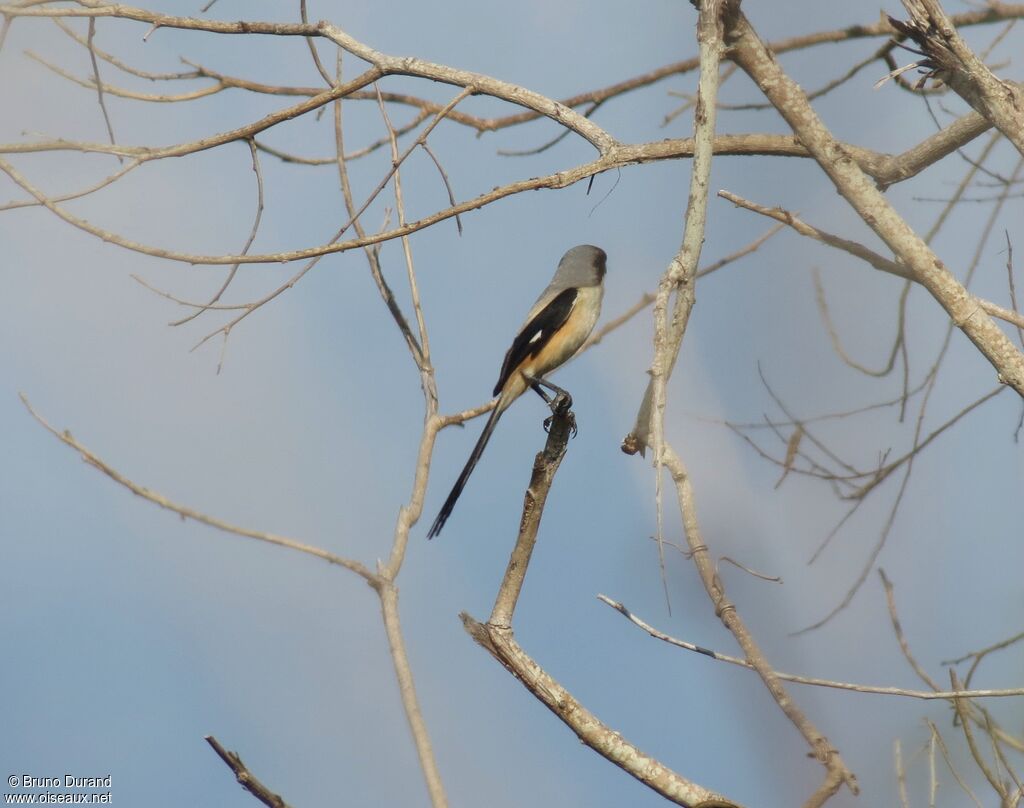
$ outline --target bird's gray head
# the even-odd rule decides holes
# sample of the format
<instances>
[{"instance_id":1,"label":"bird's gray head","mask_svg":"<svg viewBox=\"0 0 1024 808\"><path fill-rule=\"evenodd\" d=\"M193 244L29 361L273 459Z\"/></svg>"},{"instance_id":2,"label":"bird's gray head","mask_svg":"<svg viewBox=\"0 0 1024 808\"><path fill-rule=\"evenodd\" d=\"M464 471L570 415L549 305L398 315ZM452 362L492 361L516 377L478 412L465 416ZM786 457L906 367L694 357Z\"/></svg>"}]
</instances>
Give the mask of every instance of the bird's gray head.
<instances>
[{"instance_id":1,"label":"bird's gray head","mask_svg":"<svg viewBox=\"0 0 1024 808\"><path fill-rule=\"evenodd\" d=\"M603 249L590 245L580 245L572 248L566 252L559 263L555 278L559 285L566 287L590 287L600 285L605 275L607 256Z\"/></svg>"}]
</instances>

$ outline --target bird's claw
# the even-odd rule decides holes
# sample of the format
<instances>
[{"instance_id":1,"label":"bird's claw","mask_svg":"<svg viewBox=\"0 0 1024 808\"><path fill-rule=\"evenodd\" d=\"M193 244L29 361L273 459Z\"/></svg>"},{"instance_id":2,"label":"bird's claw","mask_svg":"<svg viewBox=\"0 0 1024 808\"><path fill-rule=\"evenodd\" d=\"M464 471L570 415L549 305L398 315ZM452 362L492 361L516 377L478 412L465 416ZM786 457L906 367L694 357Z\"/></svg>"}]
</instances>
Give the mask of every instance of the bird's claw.
<instances>
[{"instance_id":1,"label":"bird's claw","mask_svg":"<svg viewBox=\"0 0 1024 808\"><path fill-rule=\"evenodd\" d=\"M571 410L573 403L572 396L567 392L560 390L550 402L551 411L555 415L563 414Z\"/></svg>"},{"instance_id":2,"label":"bird's claw","mask_svg":"<svg viewBox=\"0 0 1024 808\"><path fill-rule=\"evenodd\" d=\"M575 438L578 432L575 415L571 409L573 401L571 395L560 391L551 402L552 415L548 417L544 420L543 425L545 432L550 432L550 428L553 421L556 416L562 416L567 418L571 433L571 437Z\"/></svg>"},{"instance_id":3,"label":"bird's claw","mask_svg":"<svg viewBox=\"0 0 1024 808\"><path fill-rule=\"evenodd\" d=\"M571 437L574 438L577 436L578 432L575 415L573 412L569 412L568 415ZM550 433L550 427L553 421L553 416L549 416L543 421L543 426L546 433Z\"/></svg>"}]
</instances>

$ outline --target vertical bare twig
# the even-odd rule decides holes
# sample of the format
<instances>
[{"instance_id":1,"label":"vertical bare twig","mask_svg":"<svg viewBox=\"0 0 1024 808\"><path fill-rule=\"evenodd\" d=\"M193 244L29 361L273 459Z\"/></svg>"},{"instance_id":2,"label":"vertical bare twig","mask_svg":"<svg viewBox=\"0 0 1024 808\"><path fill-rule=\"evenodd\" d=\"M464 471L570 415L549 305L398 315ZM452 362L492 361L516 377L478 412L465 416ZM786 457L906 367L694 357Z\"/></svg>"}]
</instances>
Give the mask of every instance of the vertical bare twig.
<instances>
[{"instance_id":1,"label":"vertical bare twig","mask_svg":"<svg viewBox=\"0 0 1024 808\"><path fill-rule=\"evenodd\" d=\"M2 24L0 24L0 52L2 50L13 19L9 14L4 14Z\"/></svg>"},{"instance_id":2,"label":"vertical bare twig","mask_svg":"<svg viewBox=\"0 0 1024 808\"><path fill-rule=\"evenodd\" d=\"M434 754L431 738L419 704L410 662L406 650L400 622L397 587L391 579L385 578L382 570L382 580L377 590L379 594L383 621L405 715L410 727L421 768L433 808L446 808L448 801Z\"/></svg>"},{"instance_id":3,"label":"vertical bare twig","mask_svg":"<svg viewBox=\"0 0 1024 808\"><path fill-rule=\"evenodd\" d=\"M929 808L935 808L938 788L938 784L935 761L936 742L934 734L929 736L928 747L929 783Z\"/></svg>"},{"instance_id":4,"label":"vertical bare twig","mask_svg":"<svg viewBox=\"0 0 1024 808\"><path fill-rule=\"evenodd\" d=\"M910 808L906 785L906 773L904 768L901 743L897 737L894 742L893 750L894 756L894 765L897 781L897 789L900 802L901 808Z\"/></svg>"},{"instance_id":5,"label":"vertical bare twig","mask_svg":"<svg viewBox=\"0 0 1024 808\"><path fill-rule=\"evenodd\" d=\"M414 269L409 236L404 234L401 239L406 266L410 294L418 329L423 365L430 367L430 347L421 305L418 286ZM393 180L399 226L403 228L406 224L404 200L402 193L397 137L389 117L377 83L373 85L377 96L379 109L387 130L391 146L392 160L394 167ZM451 109L470 94L470 90L464 89L451 104ZM416 143L425 143L427 139L423 135ZM431 390L431 394L436 400L436 390Z\"/></svg>"},{"instance_id":6,"label":"vertical bare twig","mask_svg":"<svg viewBox=\"0 0 1024 808\"><path fill-rule=\"evenodd\" d=\"M400 508L391 552L387 562L378 564L378 582L375 588L379 595L383 621L402 702L433 808L446 808L448 803L429 732L420 705L401 627L398 588L395 582L404 562L410 531L422 513L430 462L437 433L442 423L437 413L437 398L433 372L426 349L426 329L417 295L414 302L420 329L420 341L412 332L385 279L380 265L378 248L367 246L364 250L372 275L389 310L407 345L420 374L425 400L425 418L419 446L410 502ZM334 121L337 162L342 193L352 226L361 237L363 229L359 218L363 209L355 209L345 158L342 118L342 102L340 98L334 102ZM396 196L400 218L405 216L398 180L398 169L402 159L398 156L393 128L385 113L384 118L393 151L392 169L388 174L396 179ZM416 286L411 253L406 243L406 258L411 285ZM456 102L448 105L420 137L425 137L450 109L454 108ZM337 55L337 83L341 82L341 50Z\"/></svg>"},{"instance_id":7,"label":"vertical bare twig","mask_svg":"<svg viewBox=\"0 0 1024 808\"><path fill-rule=\"evenodd\" d=\"M1013 251L1012 242L1008 231L1004 231L1007 247L1007 258L1006 265L1011 306L1014 312L1020 312L1017 300L1013 264ZM1024 329L1018 324L1016 328L1019 343L1024 347Z\"/></svg>"},{"instance_id":8,"label":"vertical bare twig","mask_svg":"<svg viewBox=\"0 0 1024 808\"><path fill-rule=\"evenodd\" d=\"M102 113L111 145L117 145L109 113L107 109L95 51L93 45L95 33L95 18L90 16L88 23L87 46L90 58L97 95L98 103ZM118 161L123 163L124 158L118 154Z\"/></svg>"},{"instance_id":9,"label":"vertical bare twig","mask_svg":"<svg viewBox=\"0 0 1024 808\"><path fill-rule=\"evenodd\" d=\"M330 74L326 69L321 60L313 37L307 36L305 38L313 63L320 75L328 86L334 86L334 82ZM300 17L303 23L308 23L306 0L300 0Z\"/></svg>"},{"instance_id":10,"label":"vertical bare twig","mask_svg":"<svg viewBox=\"0 0 1024 808\"><path fill-rule=\"evenodd\" d=\"M930 730L932 740L937 744L940 751L947 766L957 783L964 792L972 801L976 808L984 808L982 803L963 778L953 764L952 757L948 748L938 729L932 721L926 719L926 723Z\"/></svg>"},{"instance_id":11,"label":"vertical bare twig","mask_svg":"<svg viewBox=\"0 0 1024 808\"><path fill-rule=\"evenodd\" d=\"M686 537L697 571L719 617L741 647L748 661L759 675L778 706L800 732L808 743L815 757L827 770L826 779L819 788L804 804L804 808L819 808L845 783L853 794L860 792L855 776L847 767L839 753L793 701L746 626L733 603L727 599L723 586L703 537L697 517L694 493L686 467L668 443L664 448L665 465L674 480Z\"/></svg>"},{"instance_id":12,"label":"vertical bare twig","mask_svg":"<svg viewBox=\"0 0 1024 808\"><path fill-rule=\"evenodd\" d=\"M380 264L380 252L379 245L368 245L363 248L373 280L396 325L405 340L416 366L422 373L426 365L422 349L395 297L385 277ZM356 210L344 150L343 103L340 98L333 103L335 140L337 155L336 159L343 200L352 226L359 238L365 238L366 232L360 219L363 209ZM336 58L337 82L341 83L342 54L339 49Z\"/></svg>"},{"instance_id":13,"label":"vertical bare twig","mask_svg":"<svg viewBox=\"0 0 1024 808\"><path fill-rule=\"evenodd\" d=\"M695 300L695 280L705 233L709 179L713 155L721 56L724 48L722 15L726 0L700 0L697 30L700 64L700 72L694 116L694 153L682 244L659 283L654 306L654 357L650 371L650 378L633 429L623 442L623 449L632 455L650 445L654 452L655 478L655 497L659 559L667 606L671 608L664 563L663 532L662 475L666 386L675 364ZM668 318L668 307L673 293L677 296L670 329Z\"/></svg>"},{"instance_id":14,"label":"vertical bare twig","mask_svg":"<svg viewBox=\"0 0 1024 808\"><path fill-rule=\"evenodd\" d=\"M962 698L955 698L953 701L959 721L972 756L976 764L999 797L1003 806L1008 804L1009 796L1006 786L991 769L981 752L976 742L972 728L972 721L967 708L969 701ZM949 674L952 690L962 689L962 685L954 669L950 669Z\"/></svg>"}]
</instances>

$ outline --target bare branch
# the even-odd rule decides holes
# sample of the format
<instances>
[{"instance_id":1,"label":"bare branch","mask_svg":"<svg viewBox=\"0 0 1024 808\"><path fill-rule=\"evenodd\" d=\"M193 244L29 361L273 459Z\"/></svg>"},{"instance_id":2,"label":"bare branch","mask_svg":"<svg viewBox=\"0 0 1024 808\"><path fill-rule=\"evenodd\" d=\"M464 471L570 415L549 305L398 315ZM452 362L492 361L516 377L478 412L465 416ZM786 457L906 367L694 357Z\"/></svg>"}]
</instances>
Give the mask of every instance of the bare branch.
<instances>
[{"instance_id":1,"label":"bare branch","mask_svg":"<svg viewBox=\"0 0 1024 808\"><path fill-rule=\"evenodd\" d=\"M663 539L662 472L664 436L664 415L667 404L667 383L673 371L696 297L695 287L698 264L705 236L708 194L716 120L720 62L724 48L722 15L725 7L723 0L700 0L697 30L700 59L700 72L694 119L694 152L682 241L679 249L660 280L654 304L654 355L649 373L650 379L641 402L634 427L624 440L623 445L651 446L654 452L655 479L656 535L666 603L671 608L664 562ZM670 329L668 318L669 301L674 293L675 305Z\"/></svg>"},{"instance_id":2,"label":"bare branch","mask_svg":"<svg viewBox=\"0 0 1024 808\"><path fill-rule=\"evenodd\" d=\"M222 760L232 771L241 786L269 808L291 808L283 798L269 789L250 772L237 753L227 750L211 735L204 738Z\"/></svg>"},{"instance_id":3,"label":"bare branch","mask_svg":"<svg viewBox=\"0 0 1024 808\"><path fill-rule=\"evenodd\" d=\"M815 757L828 770L828 778L804 806L820 806L845 783L852 793L859 793L856 777L847 767L839 753L798 707L783 686L752 636L733 603L727 599L722 583L715 570L697 518L694 494L689 475L684 465L670 445L664 446L665 464L674 481L686 538L696 568L718 616L737 641L750 664L758 674L781 710L800 732L809 745Z\"/></svg>"},{"instance_id":4,"label":"bare branch","mask_svg":"<svg viewBox=\"0 0 1024 808\"><path fill-rule=\"evenodd\" d=\"M541 668L515 641L511 630L477 622L465 612L460 617L467 633L509 671L539 700L571 729L583 743L654 791L675 804L695 808L739 808L736 804L671 770L659 761L643 752L601 721L578 701L558 682Z\"/></svg>"},{"instance_id":5,"label":"bare branch","mask_svg":"<svg viewBox=\"0 0 1024 808\"><path fill-rule=\"evenodd\" d=\"M253 171L256 177L257 191L256 209L253 223L248 237L241 251L242 256L247 254L258 232L262 218L264 207L264 181L257 150L253 139L249 139L249 145L251 154ZM240 264L232 265L222 285L212 297L207 302L185 317L169 324L173 326L180 326L194 319L217 304L237 274ZM222 369L219 363L217 373Z\"/></svg>"},{"instance_id":6,"label":"bare branch","mask_svg":"<svg viewBox=\"0 0 1024 808\"><path fill-rule=\"evenodd\" d=\"M953 764L950 752L937 728L934 723L926 719L926 723L930 730L932 739L936 742L950 771L954 778L965 794L971 798L977 808L983 808L983 805L961 776Z\"/></svg>"},{"instance_id":7,"label":"bare branch","mask_svg":"<svg viewBox=\"0 0 1024 808\"><path fill-rule=\"evenodd\" d=\"M895 696L925 700L952 700L956 698L989 698L1018 697L1024 695L1024 688L935 691L925 691L886 686L865 685L805 676L777 671L772 672L777 678L799 684L830 688L876 695ZM653 637L674 646L753 671L755 667L747 660L720 653L676 638L658 630L637 616L621 603L599 593L596 598L621 614L632 623Z\"/></svg>"},{"instance_id":8,"label":"bare branch","mask_svg":"<svg viewBox=\"0 0 1024 808\"><path fill-rule=\"evenodd\" d=\"M549 491L566 451L569 438L574 425L574 417L568 407L570 403L563 397L556 397L552 410L552 420L544 449L536 455L530 482L525 493L523 511L517 539L499 589L487 627L510 630L514 613L536 541L542 515Z\"/></svg>"},{"instance_id":9,"label":"bare branch","mask_svg":"<svg viewBox=\"0 0 1024 808\"><path fill-rule=\"evenodd\" d=\"M401 629L398 606L398 590L389 574L397 574L397 567L390 573L386 570L379 591L383 620L405 714L410 727L433 808L446 808L448 802L435 757L432 744L419 703ZM402 540L396 530L396 550ZM400 549L404 555L404 542Z\"/></svg>"},{"instance_id":10,"label":"bare branch","mask_svg":"<svg viewBox=\"0 0 1024 808\"><path fill-rule=\"evenodd\" d=\"M98 58L124 72L134 76L152 81L169 81L195 79L202 75L196 71L187 71L167 73L156 73L141 70L127 64L112 54L97 47L93 43L92 51ZM52 21L61 31L84 47L89 48L88 38L83 37L70 26L58 17L52 17Z\"/></svg>"},{"instance_id":11,"label":"bare branch","mask_svg":"<svg viewBox=\"0 0 1024 808\"><path fill-rule=\"evenodd\" d=\"M425 327L420 320L422 343L414 336L383 275L379 258L379 248L368 248L364 251L373 277L394 321L405 339L421 377L426 409L409 501L399 509L390 555L386 563L378 562L379 585L377 591L380 599L383 621L405 715L408 722L433 808L447 808L448 802L428 729L419 701L401 627L398 592L395 581L403 566L411 530L421 515L425 497L430 463L438 431L444 424L437 414L437 397L428 351ZM361 237L364 233L359 217L365 208L355 208L346 162L341 98L334 103L334 127L337 165L342 193L352 226ZM440 112L420 137L424 139L443 117L443 111L452 109L465 92ZM396 134L387 119L388 140L396 150ZM397 181L401 160L394 151L393 171ZM336 58L337 84L341 83L341 52ZM411 252L405 252L412 275ZM315 50L310 42L311 51L319 66Z\"/></svg>"},{"instance_id":12,"label":"bare branch","mask_svg":"<svg viewBox=\"0 0 1024 808\"><path fill-rule=\"evenodd\" d=\"M903 764L901 743L898 738L894 742L894 765L897 777L897 785L901 808L910 808L906 787L906 774Z\"/></svg>"},{"instance_id":13,"label":"bare branch","mask_svg":"<svg viewBox=\"0 0 1024 808\"><path fill-rule=\"evenodd\" d=\"M976 651L969 652L966 654L956 658L947 660L942 660L940 664L944 665L956 665L972 658L982 658L991 653L1001 650L1019 642L1024 639L1024 632L1021 632L1006 639Z\"/></svg>"},{"instance_id":14,"label":"bare branch","mask_svg":"<svg viewBox=\"0 0 1024 808\"><path fill-rule=\"evenodd\" d=\"M18 394L32 416L46 429L66 445L78 452L83 460L138 496L181 516L235 535L255 539L311 555L354 572L372 586L376 585L377 577L359 562L338 556L322 549L276 534L239 527L173 502L161 494L139 485L126 477L84 446L67 430L60 432L35 411L24 394Z\"/></svg>"},{"instance_id":15,"label":"bare branch","mask_svg":"<svg viewBox=\"0 0 1024 808\"><path fill-rule=\"evenodd\" d=\"M284 24L251 22L231 23L165 15L123 5L106 6L99 0L88 0L81 3L86 8L52 8L46 9L14 4L0 5L0 12L7 20L17 16L59 18L113 16L151 23L155 27L172 27L226 34L260 33L269 35L314 37L327 35L321 28L325 23ZM573 108L586 104L598 103L650 85L669 77L694 71L700 66L698 57L675 62L599 89L587 91L564 99L560 102L563 106ZM856 39L890 36L896 31L885 18L874 22L791 37L769 43L770 49L777 54ZM983 8L956 15L951 20L958 26L971 26L1024 17L1024 5L989 1ZM496 118L459 121L472 126L479 132L493 131L535 120L545 113L535 110L528 111ZM406 103L420 104L429 102L410 99Z\"/></svg>"},{"instance_id":16,"label":"bare branch","mask_svg":"<svg viewBox=\"0 0 1024 808\"><path fill-rule=\"evenodd\" d=\"M973 108L996 126L1024 156L1024 91L1017 85L997 78L963 40L937 0L902 0L911 19L903 23L890 17L890 21L897 30L913 39L926 58L916 64L928 70L928 76L947 84Z\"/></svg>"},{"instance_id":17,"label":"bare branch","mask_svg":"<svg viewBox=\"0 0 1024 808\"><path fill-rule=\"evenodd\" d=\"M922 681L937 693L940 689L936 681L923 669L912 652L901 625L895 603L893 583L880 567L879 573L884 589L891 623L902 653L914 671ZM1001 741L1020 752L1024 752L1024 743L998 727L993 727L992 732ZM984 726L988 723L969 700L966 704L972 720Z\"/></svg>"},{"instance_id":18,"label":"bare branch","mask_svg":"<svg viewBox=\"0 0 1024 808\"><path fill-rule=\"evenodd\" d=\"M730 18L734 58L762 90L812 154L843 196L946 311L954 322L996 369L1000 381L1013 387L1019 395L1024 396L1024 356L983 310L980 305L846 154L819 118L796 83L786 75L758 38L740 10Z\"/></svg>"},{"instance_id":19,"label":"bare branch","mask_svg":"<svg viewBox=\"0 0 1024 808\"><path fill-rule=\"evenodd\" d=\"M464 612L460 616L467 633L517 678L539 700L575 732L582 742L647 786L676 804L706 808L736 808L735 804L672 771L655 759L645 754L601 722L537 664L514 640L511 625L516 604L523 585L550 487L566 450L573 421L565 399L559 395L555 400L551 425L544 449L536 456L530 483L524 498L524 506L517 541L510 558L488 624L480 623Z\"/></svg>"},{"instance_id":20,"label":"bare branch","mask_svg":"<svg viewBox=\"0 0 1024 808\"><path fill-rule=\"evenodd\" d=\"M1008 230L1005 234L1007 247L1007 258L1006 265L1009 291L1012 309L1014 313L1019 313L1020 310L1017 301L1013 263L1013 249ZM1018 341L1024 348L1024 324L1016 322L1017 328Z\"/></svg>"},{"instance_id":21,"label":"bare branch","mask_svg":"<svg viewBox=\"0 0 1024 808\"><path fill-rule=\"evenodd\" d=\"M97 95L98 104L101 110L111 144L115 144L116 140L113 128L104 98L103 87L100 77L97 59L93 44L95 33L95 18L90 18L88 22L88 28L87 47L89 52ZM122 162L124 158L119 158Z\"/></svg>"},{"instance_id":22,"label":"bare branch","mask_svg":"<svg viewBox=\"0 0 1024 808\"><path fill-rule=\"evenodd\" d=\"M1008 805L1009 797L1006 786L991 769L979 749L974 737L971 718L968 713L963 699L959 698L954 699L954 705L970 751L977 765L1001 800L1001 805ZM963 689L954 669L949 669L950 682L953 689Z\"/></svg>"}]
</instances>

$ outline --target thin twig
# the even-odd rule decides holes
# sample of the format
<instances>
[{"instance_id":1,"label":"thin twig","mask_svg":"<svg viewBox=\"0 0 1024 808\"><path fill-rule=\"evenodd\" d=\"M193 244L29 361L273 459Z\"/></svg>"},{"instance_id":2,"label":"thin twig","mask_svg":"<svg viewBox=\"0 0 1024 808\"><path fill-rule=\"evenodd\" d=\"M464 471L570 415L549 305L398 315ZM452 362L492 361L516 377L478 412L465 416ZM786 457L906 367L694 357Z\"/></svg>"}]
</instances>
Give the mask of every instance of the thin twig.
<instances>
[{"instance_id":1,"label":"thin twig","mask_svg":"<svg viewBox=\"0 0 1024 808\"><path fill-rule=\"evenodd\" d=\"M254 219L249 235L241 251L242 256L247 254L258 232L264 209L264 181L257 150L253 139L247 140L250 150L253 170L256 178L257 201ZM241 264L232 265L222 285L212 297L203 305L187 316L170 323L171 326L180 326L194 319L219 302L222 296L235 278ZM218 363L217 374L222 370Z\"/></svg>"},{"instance_id":2,"label":"thin twig","mask_svg":"<svg viewBox=\"0 0 1024 808\"><path fill-rule=\"evenodd\" d=\"M103 61L126 73L152 81L173 81L195 79L203 75L195 70L190 71L157 73L144 71L127 64L113 55L97 47L93 44L92 49L94 54ZM61 19L56 17L51 20L61 31L87 49L89 45L87 38L82 36Z\"/></svg>"},{"instance_id":3,"label":"thin twig","mask_svg":"<svg viewBox=\"0 0 1024 808\"><path fill-rule=\"evenodd\" d=\"M973 802L977 808L984 808L982 803L961 776L953 764L950 752L945 742L934 723L926 718L925 721L931 732L931 737L937 744L949 770L958 784L964 792Z\"/></svg>"},{"instance_id":4,"label":"thin twig","mask_svg":"<svg viewBox=\"0 0 1024 808\"><path fill-rule=\"evenodd\" d=\"M315 38L311 36L307 36L305 40L311 55L311 58L317 70L328 86L333 86L334 82L330 74L326 69L323 64L316 49ZM304 24L308 24L307 9L306 0L300 0L300 16L301 20Z\"/></svg>"},{"instance_id":5,"label":"thin twig","mask_svg":"<svg viewBox=\"0 0 1024 808\"><path fill-rule=\"evenodd\" d=\"M1017 314L1020 310L1017 302L1013 264L1013 250L1012 243L1008 231L1004 231L1007 247L1007 258L1006 265L1009 291L1012 309ZM1016 328L1020 344L1024 347L1024 330L1021 323L1017 323Z\"/></svg>"},{"instance_id":6,"label":"thin twig","mask_svg":"<svg viewBox=\"0 0 1024 808\"><path fill-rule=\"evenodd\" d=\"M962 698L956 698L953 702L970 751L977 765L1001 800L1001 805L1006 805L1008 801L1008 794L1006 786L990 768L977 745L972 728L972 722ZM949 676L952 689L963 689L954 669L949 669Z\"/></svg>"},{"instance_id":7,"label":"thin twig","mask_svg":"<svg viewBox=\"0 0 1024 808\"><path fill-rule=\"evenodd\" d=\"M1024 632L1021 632L1008 638L978 650L969 652L959 657L941 661L942 666L956 665L972 658L980 659L987 655L996 651L1001 650L1024 639Z\"/></svg>"},{"instance_id":8,"label":"thin twig","mask_svg":"<svg viewBox=\"0 0 1024 808\"><path fill-rule=\"evenodd\" d=\"M887 686L868 685L831 680L777 671L772 671L773 675L780 679L798 684L843 690L875 695L894 696L926 700L951 700L955 698L995 698L1024 696L1024 687L1017 688L940 691L926 691ZM718 652L674 637L658 630L630 611L625 605L599 593L596 598L621 614L632 623L653 637L674 646L753 671L753 665L747 660Z\"/></svg>"},{"instance_id":9,"label":"thin twig","mask_svg":"<svg viewBox=\"0 0 1024 808\"><path fill-rule=\"evenodd\" d=\"M700 0L697 30L700 65L697 100L694 118L694 151L681 246L660 279L654 303L654 354L649 372L650 379L640 404L634 426L623 442L623 449L631 454L647 446L654 452L656 532L659 564L667 608L671 611L663 546L662 472L664 437L664 416L667 404L667 385L673 371L696 297L695 286L697 269L705 236L709 182L713 154L721 57L724 49L723 0ZM675 304L670 328L668 309L673 294Z\"/></svg>"},{"instance_id":10,"label":"thin twig","mask_svg":"<svg viewBox=\"0 0 1024 808\"><path fill-rule=\"evenodd\" d=\"M1 52L14 18L9 14L5 12L3 15L3 20L1 25L0 23L0 50Z\"/></svg>"},{"instance_id":11,"label":"thin twig","mask_svg":"<svg viewBox=\"0 0 1024 808\"><path fill-rule=\"evenodd\" d=\"M211 747L221 759L232 771L241 786L269 808L290 808L287 802L277 794L273 792L254 776L241 759L237 753L225 749L213 735L204 738Z\"/></svg>"},{"instance_id":12,"label":"thin twig","mask_svg":"<svg viewBox=\"0 0 1024 808\"><path fill-rule=\"evenodd\" d=\"M404 236L400 239L405 260L410 295L419 335L419 343L422 353L422 362L425 367L430 367L430 347L414 267L409 236ZM400 165L397 136L389 118L386 107L380 95L378 87L375 83L374 87L378 94L378 106L390 140L392 157L392 163L396 166L392 176L399 226L404 226L406 222L404 199L402 191ZM453 108L471 93L471 89L466 88L449 104ZM414 145L425 145L427 133L423 133ZM427 373L428 389L432 390L433 376ZM436 400L436 391L432 391L432 395Z\"/></svg>"},{"instance_id":13,"label":"thin twig","mask_svg":"<svg viewBox=\"0 0 1024 808\"><path fill-rule=\"evenodd\" d=\"M424 353L386 279L381 267L378 247L366 246L364 252L372 277L384 302L407 345L414 362L421 371L425 368ZM337 165L342 196L351 223L357 235L361 238L365 236L365 230L360 220L361 210L357 210L354 201L344 148L343 104L340 98L334 104L334 123L336 154L335 160ZM341 80L342 59L339 51L336 57L337 82ZM390 138L386 136L384 140L390 143Z\"/></svg>"},{"instance_id":14,"label":"thin twig","mask_svg":"<svg viewBox=\"0 0 1024 808\"><path fill-rule=\"evenodd\" d=\"M341 251L337 248L346 243L338 241L349 228L354 225L376 197L381 193L405 159L415 150L418 141L407 148L398 160L393 162L390 169L358 210L351 214L350 219L336 231L324 249L302 252L311 257L295 275L263 297L252 303L240 314L223 326L204 336L191 350L195 350L217 335L222 334L226 337L235 326L254 312L288 290L294 287L326 254ZM419 137L425 139L456 103L468 94L470 90L464 90L437 114L432 122L425 128ZM350 241L351 247L366 246L387 240L378 236L369 234ZM407 225L397 237L419 229L414 225ZM247 256L238 256L238 263L247 263ZM0 160L0 169L4 169L2 158Z\"/></svg>"},{"instance_id":15,"label":"thin twig","mask_svg":"<svg viewBox=\"0 0 1024 808\"><path fill-rule=\"evenodd\" d=\"M903 763L902 754L901 742L898 738L894 740L894 764L897 780L897 789L900 801L901 808L910 808L906 785L906 774Z\"/></svg>"},{"instance_id":16,"label":"thin twig","mask_svg":"<svg viewBox=\"0 0 1024 808\"><path fill-rule=\"evenodd\" d=\"M665 465L672 477L675 486L687 542L702 582L714 606L716 615L733 635L751 665L758 674L780 709L799 731L810 747L815 757L828 771L827 779L804 806L821 806L844 782L853 794L859 793L856 777L847 767L840 754L800 709L781 683L732 602L728 600L721 580L716 573L698 521L692 484L685 466L669 444L665 444Z\"/></svg>"},{"instance_id":17,"label":"thin twig","mask_svg":"<svg viewBox=\"0 0 1024 808\"><path fill-rule=\"evenodd\" d=\"M103 86L100 77L97 59L93 45L95 33L95 18L90 18L88 22L88 28L87 45L90 57L97 94L98 103L102 113L111 145L116 145L116 139L104 97ZM123 163L124 157L118 156L118 160Z\"/></svg>"},{"instance_id":18,"label":"thin twig","mask_svg":"<svg viewBox=\"0 0 1024 808\"><path fill-rule=\"evenodd\" d=\"M240 527L176 503L159 493L135 483L104 461L74 438L69 430L59 431L48 423L32 406L24 394L19 394L23 404L35 420L66 445L78 452L83 460L138 496L181 516L232 534L265 542L311 555L354 572L373 586L377 577L360 562L342 557L316 547L277 534Z\"/></svg>"},{"instance_id":19,"label":"thin twig","mask_svg":"<svg viewBox=\"0 0 1024 808\"><path fill-rule=\"evenodd\" d=\"M96 183L81 190L50 197L49 201L57 203L83 198L111 185L127 174L143 164L142 160L136 159L124 165L115 172ZM37 199L31 200L21 200L0 204L0 212L10 210L28 207L37 207L44 204Z\"/></svg>"},{"instance_id":20,"label":"thin twig","mask_svg":"<svg viewBox=\"0 0 1024 808\"><path fill-rule=\"evenodd\" d=\"M730 192L722 190L717 195L736 205L784 223L802 235L810 237L862 259L876 269L907 280L915 280L903 264L886 258L858 243L826 232L806 223L790 212L781 208L769 208L750 201ZM983 299L973 298L980 311L1003 320L1024 328L1024 315Z\"/></svg>"},{"instance_id":21,"label":"thin twig","mask_svg":"<svg viewBox=\"0 0 1024 808\"><path fill-rule=\"evenodd\" d=\"M903 655L919 678L929 687L938 692L940 688L935 680L931 678L918 662L913 654L903 631L896 607L892 583L883 570L879 567L879 574L884 586L888 612L893 629ZM1024 743L998 727L993 730L1000 740L1020 752L1024 752ZM966 704L970 715L976 723L985 723L969 700Z\"/></svg>"},{"instance_id":22,"label":"thin twig","mask_svg":"<svg viewBox=\"0 0 1024 808\"><path fill-rule=\"evenodd\" d=\"M420 143L420 145L432 160L439 172L447 192L450 206L455 208L456 204L455 198L448 175L434 152L430 147L428 142L425 140ZM457 231L460 236L463 234L463 227L461 218L457 213L454 218L456 222ZM396 132L397 135L397 130L391 130Z\"/></svg>"},{"instance_id":23,"label":"thin twig","mask_svg":"<svg viewBox=\"0 0 1024 808\"><path fill-rule=\"evenodd\" d=\"M935 808L938 785L935 758L935 752L937 744L934 735L930 735L928 746L929 780L929 808Z\"/></svg>"}]
</instances>

